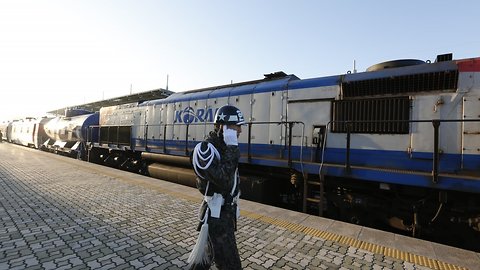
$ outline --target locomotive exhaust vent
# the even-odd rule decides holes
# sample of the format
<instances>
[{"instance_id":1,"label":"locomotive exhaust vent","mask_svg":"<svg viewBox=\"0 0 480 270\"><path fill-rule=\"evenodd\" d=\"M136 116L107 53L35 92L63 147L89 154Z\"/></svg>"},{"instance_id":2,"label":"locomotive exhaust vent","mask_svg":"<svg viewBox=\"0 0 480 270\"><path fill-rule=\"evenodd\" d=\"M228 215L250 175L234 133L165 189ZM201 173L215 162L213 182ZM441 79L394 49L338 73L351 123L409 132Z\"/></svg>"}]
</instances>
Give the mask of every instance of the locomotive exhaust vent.
<instances>
[{"instance_id":1,"label":"locomotive exhaust vent","mask_svg":"<svg viewBox=\"0 0 480 270\"><path fill-rule=\"evenodd\" d=\"M452 53L448 53L448 54L437 55L435 63L436 62L452 61L453 59L453 55Z\"/></svg>"}]
</instances>

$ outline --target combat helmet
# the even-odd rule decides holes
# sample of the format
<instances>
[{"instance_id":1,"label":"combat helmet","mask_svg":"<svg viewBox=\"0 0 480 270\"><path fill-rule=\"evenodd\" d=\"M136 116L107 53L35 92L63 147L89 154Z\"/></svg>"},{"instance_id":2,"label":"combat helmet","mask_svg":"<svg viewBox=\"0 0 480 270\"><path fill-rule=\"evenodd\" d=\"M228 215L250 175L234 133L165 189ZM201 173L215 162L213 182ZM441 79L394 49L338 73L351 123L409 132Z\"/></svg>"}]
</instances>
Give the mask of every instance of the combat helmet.
<instances>
[{"instance_id":1,"label":"combat helmet","mask_svg":"<svg viewBox=\"0 0 480 270\"><path fill-rule=\"evenodd\" d=\"M245 124L245 122L244 117L242 113L237 107L229 105L221 106L217 111L216 110L214 123L216 124L231 125L240 125Z\"/></svg>"}]
</instances>

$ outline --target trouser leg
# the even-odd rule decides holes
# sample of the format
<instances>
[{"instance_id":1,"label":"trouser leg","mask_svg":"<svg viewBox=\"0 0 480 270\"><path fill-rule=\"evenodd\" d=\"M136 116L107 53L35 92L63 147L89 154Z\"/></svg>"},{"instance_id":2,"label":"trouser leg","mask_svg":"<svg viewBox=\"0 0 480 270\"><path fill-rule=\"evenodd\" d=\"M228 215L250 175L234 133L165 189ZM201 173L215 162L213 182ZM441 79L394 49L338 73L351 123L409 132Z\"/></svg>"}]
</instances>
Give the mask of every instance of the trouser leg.
<instances>
[{"instance_id":1,"label":"trouser leg","mask_svg":"<svg viewBox=\"0 0 480 270\"><path fill-rule=\"evenodd\" d=\"M234 219L231 217L222 217L219 219L212 218L208 220L209 226L210 238L214 252L214 261L217 268L221 270L224 269L232 270L241 269L241 263L236 243L234 232Z\"/></svg>"}]
</instances>

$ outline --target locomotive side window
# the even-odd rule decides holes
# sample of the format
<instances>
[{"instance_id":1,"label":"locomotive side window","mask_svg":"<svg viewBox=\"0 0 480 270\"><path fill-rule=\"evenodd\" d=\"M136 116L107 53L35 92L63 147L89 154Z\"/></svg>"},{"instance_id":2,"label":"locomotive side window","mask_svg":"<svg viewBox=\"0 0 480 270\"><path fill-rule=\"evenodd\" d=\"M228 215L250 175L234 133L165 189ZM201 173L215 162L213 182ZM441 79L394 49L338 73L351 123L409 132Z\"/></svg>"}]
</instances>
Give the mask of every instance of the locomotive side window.
<instances>
[{"instance_id":1,"label":"locomotive side window","mask_svg":"<svg viewBox=\"0 0 480 270\"><path fill-rule=\"evenodd\" d=\"M408 134L409 132L410 101L408 96L403 97L383 98L360 99L348 100L338 100L333 102L332 115L333 124L332 127L332 132L341 133L346 133L348 124L351 133L366 133L389 134Z\"/></svg>"}]
</instances>

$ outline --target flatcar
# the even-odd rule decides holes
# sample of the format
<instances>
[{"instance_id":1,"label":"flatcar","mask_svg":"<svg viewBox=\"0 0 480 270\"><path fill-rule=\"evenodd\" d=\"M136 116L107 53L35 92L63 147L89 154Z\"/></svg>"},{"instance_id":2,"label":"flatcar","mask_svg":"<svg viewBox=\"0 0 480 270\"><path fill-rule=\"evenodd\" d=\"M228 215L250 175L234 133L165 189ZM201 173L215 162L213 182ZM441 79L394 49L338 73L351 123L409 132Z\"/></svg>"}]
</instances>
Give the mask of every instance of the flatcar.
<instances>
[{"instance_id":1,"label":"flatcar","mask_svg":"<svg viewBox=\"0 0 480 270\"><path fill-rule=\"evenodd\" d=\"M391 61L372 66L365 72L340 74L333 76L305 79L279 72L265 75L265 79L176 93L164 99L106 107L100 110L99 125L90 127L98 132L98 140L89 142L89 157L94 160L191 185L196 183L188 159L194 147L213 127L212 123L215 112L219 107L229 104L240 108L248 122L240 136L242 189L248 196L271 200L276 204L364 225L381 223L416 236L434 231L443 231L453 238L467 230L478 241L480 224L480 58L453 60L452 54L438 55L435 61L405 60Z\"/></svg>"}]
</instances>

